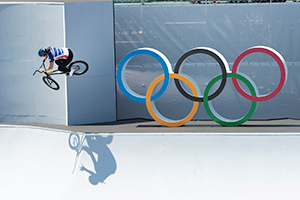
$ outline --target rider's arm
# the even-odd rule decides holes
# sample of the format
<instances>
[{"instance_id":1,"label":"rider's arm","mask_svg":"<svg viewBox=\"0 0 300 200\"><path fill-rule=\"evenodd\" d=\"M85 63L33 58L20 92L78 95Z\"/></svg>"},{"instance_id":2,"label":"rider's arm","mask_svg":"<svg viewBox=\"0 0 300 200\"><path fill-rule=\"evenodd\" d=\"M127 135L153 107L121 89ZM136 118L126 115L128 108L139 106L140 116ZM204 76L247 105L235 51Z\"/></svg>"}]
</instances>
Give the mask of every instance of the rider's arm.
<instances>
[{"instance_id":1,"label":"rider's arm","mask_svg":"<svg viewBox=\"0 0 300 200\"><path fill-rule=\"evenodd\" d=\"M47 71L53 69L54 63L55 62L50 62L50 66L48 68L44 69L39 69L42 71Z\"/></svg>"},{"instance_id":2,"label":"rider's arm","mask_svg":"<svg viewBox=\"0 0 300 200\"><path fill-rule=\"evenodd\" d=\"M49 70L53 69L54 63L55 62L50 62L50 66L45 70Z\"/></svg>"},{"instance_id":3,"label":"rider's arm","mask_svg":"<svg viewBox=\"0 0 300 200\"><path fill-rule=\"evenodd\" d=\"M51 57L52 53L50 56L50 54L46 54L44 57L44 63L46 61L49 56L50 66L48 68L44 69L39 69L42 71L47 71L53 69L54 64L54 60L52 55Z\"/></svg>"}]
</instances>

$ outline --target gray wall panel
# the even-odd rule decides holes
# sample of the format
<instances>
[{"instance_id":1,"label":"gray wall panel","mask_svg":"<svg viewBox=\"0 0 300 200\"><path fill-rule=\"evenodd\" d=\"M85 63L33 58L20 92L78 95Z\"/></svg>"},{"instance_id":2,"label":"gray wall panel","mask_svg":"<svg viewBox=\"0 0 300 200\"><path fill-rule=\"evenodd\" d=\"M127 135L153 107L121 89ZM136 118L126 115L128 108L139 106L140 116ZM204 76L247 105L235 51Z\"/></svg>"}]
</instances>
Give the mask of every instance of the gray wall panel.
<instances>
[{"instance_id":1,"label":"gray wall panel","mask_svg":"<svg viewBox=\"0 0 300 200\"><path fill-rule=\"evenodd\" d=\"M0 68L1 72L0 77L0 122L20 122L60 124L65 124L66 119L65 110L65 101L64 78L60 77L56 79L59 83L61 87L61 91L55 92L43 84L40 73L33 77L32 74L40 65L42 60L37 54L39 48L51 45L60 46L64 46L63 4L34 4L28 3L24 4L0 4Z\"/></svg>"},{"instance_id":2,"label":"gray wall panel","mask_svg":"<svg viewBox=\"0 0 300 200\"><path fill-rule=\"evenodd\" d=\"M74 53L74 60L85 60L89 65L89 71L85 74L81 76L67 77L68 115L68 125L105 122L116 120L116 110L114 56L113 11L113 2L108 1L106 2L94 2L86 3L66 4L66 43L67 47L72 49Z\"/></svg>"},{"instance_id":3,"label":"gray wall panel","mask_svg":"<svg viewBox=\"0 0 300 200\"><path fill-rule=\"evenodd\" d=\"M182 54L195 47L211 47L220 52L227 60L231 68L234 61L241 52L253 46L268 46L278 51L284 58L288 65L289 75L285 86L275 98L265 102L259 102L252 119L267 119L293 117L291 118L300 118L299 100L300 60L300 40L299 36L300 28L300 16L298 12L300 8L300 4L290 3L272 4L231 4L209 5L169 5L115 6L116 24L116 62L117 66L123 56L135 49L142 47L150 47L158 50L165 54L170 61L173 68ZM260 53L256 53L246 57L239 67L240 71L245 73L253 79L259 89L260 94L265 94L273 90L279 80L279 69L271 57ZM157 61L143 56L136 56L129 63L126 73L126 79L132 90L144 95L150 83L159 75L163 73L162 69ZM215 61L206 56L198 55L189 58L184 64L184 72L196 80L202 92L203 92L208 82L216 75L221 73L220 69ZM249 101L238 95L230 82L218 99L214 99L214 105L217 111L226 117L235 119L238 114L244 115L249 109ZM178 119L181 114L189 111L191 104L182 99L171 81L168 93L156 101L158 109L166 116ZM118 119L134 118L138 117L150 118L145 105L131 101L118 89L117 95L118 103ZM209 119L202 105L193 119Z\"/></svg>"}]
</instances>

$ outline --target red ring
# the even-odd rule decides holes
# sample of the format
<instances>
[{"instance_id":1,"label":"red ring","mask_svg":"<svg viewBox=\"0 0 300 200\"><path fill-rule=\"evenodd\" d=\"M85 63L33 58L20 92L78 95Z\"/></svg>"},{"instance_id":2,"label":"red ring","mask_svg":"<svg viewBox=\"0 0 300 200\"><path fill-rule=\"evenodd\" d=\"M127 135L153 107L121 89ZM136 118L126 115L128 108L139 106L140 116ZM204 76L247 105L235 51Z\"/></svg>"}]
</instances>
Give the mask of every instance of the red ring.
<instances>
[{"instance_id":1,"label":"red ring","mask_svg":"<svg viewBox=\"0 0 300 200\"><path fill-rule=\"evenodd\" d=\"M260 52L261 53L266 53L266 54L271 56L276 61L279 66L281 75L280 80L277 87L276 87L274 91L266 95L257 96L257 97L250 95L247 93L240 87L236 78L232 78L233 85L240 94L247 99L253 101L265 101L270 99L277 95L283 87L285 83L287 74L286 71L285 62L283 58L274 50L270 48L261 46L257 46L248 49L241 53L234 62L233 65L232 69L232 73L237 73L237 68L242 59L248 55L252 53Z\"/></svg>"}]
</instances>

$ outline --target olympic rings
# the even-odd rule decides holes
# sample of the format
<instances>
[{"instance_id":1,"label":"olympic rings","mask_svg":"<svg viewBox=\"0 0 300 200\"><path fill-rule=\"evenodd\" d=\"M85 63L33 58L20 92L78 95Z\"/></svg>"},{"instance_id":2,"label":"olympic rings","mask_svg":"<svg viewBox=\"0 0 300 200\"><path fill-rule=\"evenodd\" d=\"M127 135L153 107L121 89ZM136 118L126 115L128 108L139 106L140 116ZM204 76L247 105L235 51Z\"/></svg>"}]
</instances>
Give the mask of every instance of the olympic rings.
<instances>
[{"instance_id":1,"label":"olympic rings","mask_svg":"<svg viewBox=\"0 0 300 200\"><path fill-rule=\"evenodd\" d=\"M218 52L212 48L204 47L197 47L185 53L177 62L175 68L175 74L172 70L171 65L167 58L160 52L154 49L148 48L143 48L135 50L127 54L121 61L117 70L117 82L121 91L129 98L134 101L146 103L147 110L154 120L165 126L180 126L191 120L196 113L198 108L199 102L203 102L206 111L213 120L223 126L237 126L245 122L250 119L254 112L258 101L265 101L270 99L277 95L284 86L287 79L287 67L284 59L278 52L271 48L263 46L256 46L243 51L233 63L232 72L230 72L228 64L225 58ZM280 80L278 85L274 91L265 95L259 95L258 90L254 83L250 78L237 73L237 69L239 64L245 56L257 52L264 53L271 56L278 63L280 70ZM164 74L155 79L150 85L145 96L140 95L132 91L125 79L125 70L132 57L141 54L147 54L157 59L163 67ZM252 102L249 112L242 118L235 120L225 118L218 114L213 107L211 102L208 102L220 94L226 85L227 78L231 78L234 86L241 95ZM214 58L220 65L222 73L213 78L206 86L203 96L200 96L200 92L194 80L187 75L181 73L182 70L180 68L185 59L190 56L199 53L206 54ZM184 118L180 120L171 120L161 115L153 102L162 95L167 88L168 84L170 78L174 78L176 86L180 93L190 100L194 101L193 106L189 114ZM237 79L245 83L249 89L251 94L247 94L239 85ZM179 81L180 80L186 83L192 92L192 95L188 94L182 87ZM209 94L212 87L218 80L222 80L219 87L213 94ZM152 93L156 85L163 80L163 85L156 94L152 95Z\"/></svg>"},{"instance_id":2,"label":"olympic rings","mask_svg":"<svg viewBox=\"0 0 300 200\"><path fill-rule=\"evenodd\" d=\"M176 64L175 68L174 73L178 73L182 74L180 68L184 60L188 57L194 54L203 53L201 54L206 54L212 57L217 61L221 68L222 72L222 79L221 83L219 87L213 94L209 95L208 100L212 100L220 94L224 88L226 84L227 78L227 74L230 70L227 62L225 58L220 53L215 50L211 48L203 47L198 47L187 52L183 55L180 58ZM203 97L198 97L192 96L185 91L182 87L178 79L175 79L175 83L177 88L183 96L193 101L196 101L203 102Z\"/></svg>"},{"instance_id":3,"label":"olympic rings","mask_svg":"<svg viewBox=\"0 0 300 200\"><path fill-rule=\"evenodd\" d=\"M161 115L157 109L153 101L150 100L151 95L153 90L158 83L164 79L164 75L161 75L152 82L148 88L146 95L146 105L149 113L152 117L155 120L161 124L167 126L171 127L180 126L186 123L192 119L196 113L198 108L198 102L194 101L192 109L190 112L184 119L180 120L171 120ZM190 88L191 89L194 96L198 96L199 92L192 82L187 78L179 74L170 74L170 78L179 79L185 82Z\"/></svg>"},{"instance_id":4,"label":"olympic rings","mask_svg":"<svg viewBox=\"0 0 300 200\"><path fill-rule=\"evenodd\" d=\"M222 75L218 75L211 80L206 87L204 93L203 103L207 113L213 120L221 125L226 126L236 126L240 125L248 120L253 114L256 108L257 103L256 101L252 101L251 107L249 111L245 116L240 119L236 120L231 120L223 117L218 114L213 107L211 101L209 103L208 95L211 88L216 82L222 78ZM238 74L233 73L229 73L228 72L227 77L236 78L244 82L250 90L252 96L256 96L256 92L257 88L253 88L255 87L251 85L253 84L243 76Z\"/></svg>"},{"instance_id":5,"label":"olympic rings","mask_svg":"<svg viewBox=\"0 0 300 200\"><path fill-rule=\"evenodd\" d=\"M281 75L279 83L273 92L270 93L266 95L259 95L256 97L250 95L243 91L234 77L232 80L233 84L236 89L241 95L249 100L256 101L265 101L270 99L277 95L281 90L285 84L287 77L288 73L287 72L287 67L285 61L281 55L276 51L275 50L268 47L258 46L257 46L246 50L239 55L235 61L232 68L232 73L237 73L237 69L239 64L243 58L252 53L259 52L264 53L271 56L271 57L275 59L275 60L279 66Z\"/></svg>"},{"instance_id":6,"label":"olympic rings","mask_svg":"<svg viewBox=\"0 0 300 200\"><path fill-rule=\"evenodd\" d=\"M121 91L129 98L137 102L145 103L145 96L140 95L131 90L131 89L128 85L125 78L125 70L129 61L135 56L140 54L144 54L149 55L153 57L159 61L163 68L164 74L166 75L162 86L158 92L150 99L154 100L161 96L167 88L169 80L169 78L168 74L169 74L173 73L171 65L169 61L164 54L154 49L148 48L140 48L129 53L124 57L123 58L120 63L117 70L117 81Z\"/></svg>"}]
</instances>

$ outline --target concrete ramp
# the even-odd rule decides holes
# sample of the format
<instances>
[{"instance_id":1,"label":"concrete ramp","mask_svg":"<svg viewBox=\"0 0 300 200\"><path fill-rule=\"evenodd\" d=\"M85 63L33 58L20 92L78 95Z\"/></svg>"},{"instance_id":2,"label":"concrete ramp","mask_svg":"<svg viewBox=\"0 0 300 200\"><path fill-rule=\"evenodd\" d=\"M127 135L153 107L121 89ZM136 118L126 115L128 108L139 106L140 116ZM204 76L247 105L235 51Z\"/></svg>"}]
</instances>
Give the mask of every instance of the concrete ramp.
<instances>
[{"instance_id":1,"label":"concrete ramp","mask_svg":"<svg viewBox=\"0 0 300 200\"><path fill-rule=\"evenodd\" d=\"M226 134L214 133L141 133L87 134L43 128L19 126L0 126L0 198L4 200L79 200L86 199L125 200L180 200L184 199L191 200L236 200L247 199L264 200L268 199L277 200L287 199L291 200L300 198L300 133L287 134L239 133Z\"/></svg>"},{"instance_id":2,"label":"concrete ramp","mask_svg":"<svg viewBox=\"0 0 300 200\"><path fill-rule=\"evenodd\" d=\"M1 199L33 199L43 199L47 200L62 199L62 198L72 182L73 177L72 173L72 165L74 162L74 154L66 144L69 135L65 132L35 128L4 126L0 126L0 160L1 164L0 169L0 177Z\"/></svg>"}]
</instances>

